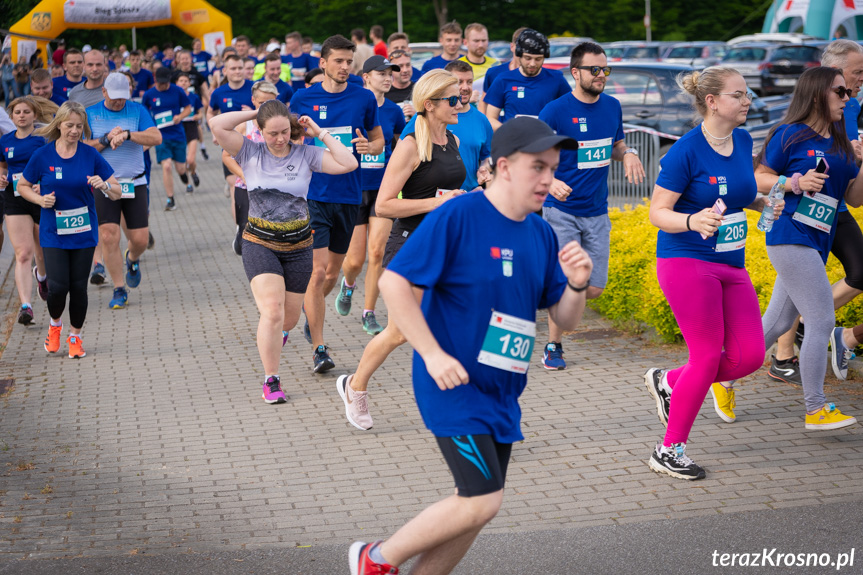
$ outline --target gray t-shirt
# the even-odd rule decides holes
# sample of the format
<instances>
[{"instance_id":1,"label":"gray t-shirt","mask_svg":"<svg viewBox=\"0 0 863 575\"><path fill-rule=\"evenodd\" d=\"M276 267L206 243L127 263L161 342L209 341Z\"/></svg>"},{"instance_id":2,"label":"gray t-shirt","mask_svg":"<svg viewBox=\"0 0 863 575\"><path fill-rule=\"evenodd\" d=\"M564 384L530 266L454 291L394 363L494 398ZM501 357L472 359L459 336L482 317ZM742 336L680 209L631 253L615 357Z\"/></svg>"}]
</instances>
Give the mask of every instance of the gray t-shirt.
<instances>
[{"instance_id":1,"label":"gray t-shirt","mask_svg":"<svg viewBox=\"0 0 863 575\"><path fill-rule=\"evenodd\" d=\"M70 101L77 102L86 108L87 108L100 102L104 101L104 97L101 84L98 88L91 89L85 88L86 81L79 84L70 90L68 94L68 98Z\"/></svg>"},{"instance_id":2,"label":"gray t-shirt","mask_svg":"<svg viewBox=\"0 0 863 575\"><path fill-rule=\"evenodd\" d=\"M313 172L321 172L324 149L314 146L291 144L291 150L288 156L281 158L274 156L268 149L266 143L260 143L244 138L241 149L235 158L243 170L244 177L249 194L249 217L255 224L278 230L293 230L296 225L283 225L309 220L306 198Z\"/></svg>"}]
</instances>

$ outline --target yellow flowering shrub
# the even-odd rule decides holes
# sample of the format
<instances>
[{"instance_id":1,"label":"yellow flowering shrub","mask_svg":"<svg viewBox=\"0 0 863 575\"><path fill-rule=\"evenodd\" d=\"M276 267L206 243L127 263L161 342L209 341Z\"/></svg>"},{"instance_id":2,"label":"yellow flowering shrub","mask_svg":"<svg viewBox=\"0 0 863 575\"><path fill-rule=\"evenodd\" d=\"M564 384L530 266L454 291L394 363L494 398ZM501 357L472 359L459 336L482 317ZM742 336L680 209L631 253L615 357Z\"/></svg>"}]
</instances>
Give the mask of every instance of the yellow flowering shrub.
<instances>
[{"instance_id":1,"label":"yellow flowering shrub","mask_svg":"<svg viewBox=\"0 0 863 575\"><path fill-rule=\"evenodd\" d=\"M609 210L612 227L608 283L602 296L589 302L589 306L611 320L618 326L635 331L642 331L650 325L664 342L681 341L680 330L660 287L656 275L656 242L658 229L651 224L648 216L649 204L646 199L641 205ZM769 303L776 275L767 255L765 241L765 233L758 230L756 224L761 214L747 210L748 232L746 251L746 265L763 313ZM836 312L837 325L850 327L863 322L863 297L859 297ZM831 253L827 265L827 273L831 284L844 277L844 269ZM857 222L863 222L863 208L850 208Z\"/></svg>"}]
</instances>

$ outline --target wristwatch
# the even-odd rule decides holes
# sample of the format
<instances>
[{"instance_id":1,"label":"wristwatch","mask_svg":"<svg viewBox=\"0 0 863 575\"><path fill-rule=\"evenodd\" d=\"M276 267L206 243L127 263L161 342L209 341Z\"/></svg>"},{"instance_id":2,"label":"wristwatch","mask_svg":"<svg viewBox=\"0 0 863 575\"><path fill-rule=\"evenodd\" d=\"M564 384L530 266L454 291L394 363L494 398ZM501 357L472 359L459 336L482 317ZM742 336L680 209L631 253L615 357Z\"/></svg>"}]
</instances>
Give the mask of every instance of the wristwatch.
<instances>
[{"instance_id":1,"label":"wristwatch","mask_svg":"<svg viewBox=\"0 0 863 575\"><path fill-rule=\"evenodd\" d=\"M633 154L637 156L639 155L639 153L637 149L630 147L625 150L624 155L629 154Z\"/></svg>"},{"instance_id":2,"label":"wristwatch","mask_svg":"<svg viewBox=\"0 0 863 575\"><path fill-rule=\"evenodd\" d=\"M327 136L327 135L331 135L329 131L327 129L323 129L319 131L318 139L323 142L323 138Z\"/></svg>"},{"instance_id":3,"label":"wristwatch","mask_svg":"<svg viewBox=\"0 0 863 575\"><path fill-rule=\"evenodd\" d=\"M98 142L104 147L109 147L110 145L109 139L107 134L105 134L99 138Z\"/></svg>"}]
</instances>

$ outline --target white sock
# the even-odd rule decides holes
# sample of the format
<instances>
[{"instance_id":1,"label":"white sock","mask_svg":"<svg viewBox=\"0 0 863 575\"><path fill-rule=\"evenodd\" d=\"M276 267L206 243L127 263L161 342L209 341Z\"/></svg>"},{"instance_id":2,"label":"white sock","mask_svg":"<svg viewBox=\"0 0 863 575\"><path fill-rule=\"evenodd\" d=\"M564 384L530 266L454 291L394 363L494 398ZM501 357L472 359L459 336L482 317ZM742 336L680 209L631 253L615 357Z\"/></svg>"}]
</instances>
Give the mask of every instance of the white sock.
<instances>
[{"instance_id":1,"label":"white sock","mask_svg":"<svg viewBox=\"0 0 863 575\"><path fill-rule=\"evenodd\" d=\"M53 326L62 326L62 321L60 320L54 321L56 320L51 319L50 321L50 325Z\"/></svg>"}]
</instances>

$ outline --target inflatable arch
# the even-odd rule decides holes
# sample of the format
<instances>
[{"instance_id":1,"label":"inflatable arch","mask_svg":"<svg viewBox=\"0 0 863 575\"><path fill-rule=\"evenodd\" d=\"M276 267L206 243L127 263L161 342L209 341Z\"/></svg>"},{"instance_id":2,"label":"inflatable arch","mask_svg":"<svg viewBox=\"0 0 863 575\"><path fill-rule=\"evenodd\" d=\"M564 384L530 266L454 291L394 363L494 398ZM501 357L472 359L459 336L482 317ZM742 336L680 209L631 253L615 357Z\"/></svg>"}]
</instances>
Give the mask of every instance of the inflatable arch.
<instances>
[{"instance_id":1,"label":"inflatable arch","mask_svg":"<svg viewBox=\"0 0 863 575\"><path fill-rule=\"evenodd\" d=\"M12 42L12 59L15 63L20 56L29 57L39 47L45 55L47 42L59 37L66 29L113 30L173 25L192 37L201 39L205 50L213 54L220 53L232 37L230 17L203 0L42 0L32 11L10 28L10 35Z\"/></svg>"},{"instance_id":2,"label":"inflatable arch","mask_svg":"<svg viewBox=\"0 0 863 575\"><path fill-rule=\"evenodd\" d=\"M859 0L775 0L766 14L762 32L782 32L801 31L806 34L825 39L833 39L840 26L844 29L848 38L856 40L863 38L863 1Z\"/></svg>"}]
</instances>

